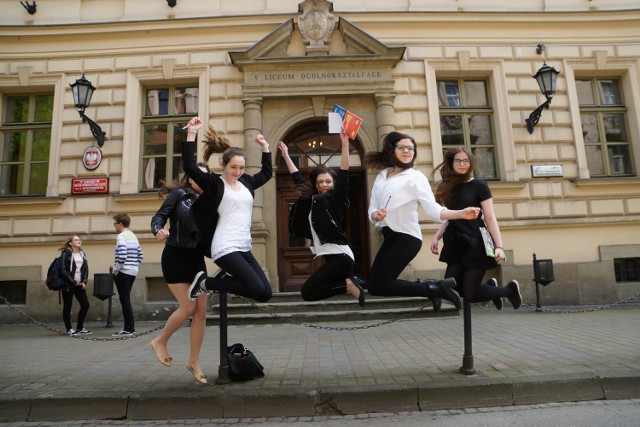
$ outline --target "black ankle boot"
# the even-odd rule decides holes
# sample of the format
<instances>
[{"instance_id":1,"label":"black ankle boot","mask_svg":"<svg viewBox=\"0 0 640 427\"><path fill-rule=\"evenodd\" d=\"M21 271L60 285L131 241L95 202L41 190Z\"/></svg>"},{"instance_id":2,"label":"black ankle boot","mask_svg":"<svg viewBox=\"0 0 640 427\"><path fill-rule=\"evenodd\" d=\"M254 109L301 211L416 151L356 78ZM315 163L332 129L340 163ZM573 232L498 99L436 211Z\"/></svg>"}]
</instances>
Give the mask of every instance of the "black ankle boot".
<instances>
[{"instance_id":1,"label":"black ankle boot","mask_svg":"<svg viewBox=\"0 0 640 427\"><path fill-rule=\"evenodd\" d=\"M418 282L426 286L427 292L426 296L430 299L443 299L452 302L457 309L460 310L462 306L461 298L455 290L456 284L455 278L447 278L443 280L423 279L419 279Z\"/></svg>"}]
</instances>

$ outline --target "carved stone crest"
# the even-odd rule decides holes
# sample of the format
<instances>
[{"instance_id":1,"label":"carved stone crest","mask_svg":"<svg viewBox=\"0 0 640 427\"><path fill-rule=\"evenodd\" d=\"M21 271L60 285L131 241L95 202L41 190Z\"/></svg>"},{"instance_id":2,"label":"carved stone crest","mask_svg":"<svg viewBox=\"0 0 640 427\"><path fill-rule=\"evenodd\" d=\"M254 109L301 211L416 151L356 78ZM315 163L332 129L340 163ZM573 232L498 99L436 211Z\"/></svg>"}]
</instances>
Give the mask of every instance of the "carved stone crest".
<instances>
[{"instance_id":1,"label":"carved stone crest","mask_svg":"<svg viewBox=\"0 0 640 427\"><path fill-rule=\"evenodd\" d=\"M303 13L298 18L298 26L304 42L307 47L307 55L327 54L329 49L327 45L335 27L336 17L330 13L333 9L332 3L325 0L307 0L299 5L299 11Z\"/></svg>"}]
</instances>

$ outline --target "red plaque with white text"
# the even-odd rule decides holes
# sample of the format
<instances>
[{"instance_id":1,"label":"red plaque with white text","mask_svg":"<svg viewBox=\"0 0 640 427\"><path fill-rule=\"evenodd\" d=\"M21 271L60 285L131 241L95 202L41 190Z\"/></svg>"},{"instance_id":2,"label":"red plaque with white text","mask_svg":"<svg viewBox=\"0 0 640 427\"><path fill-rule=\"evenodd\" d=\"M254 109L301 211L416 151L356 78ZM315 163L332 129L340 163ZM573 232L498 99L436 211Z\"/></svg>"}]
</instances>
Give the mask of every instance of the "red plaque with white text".
<instances>
[{"instance_id":1,"label":"red plaque with white text","mask_svg":"<svg viewBox=\"0 0 640 427\"><path fill-rule=\"evenodd\" d=\"M80 194L107 194L109 190L109 178L73 178L71 186L71 194L75 195Z\"/></svg>"}]
</instances>

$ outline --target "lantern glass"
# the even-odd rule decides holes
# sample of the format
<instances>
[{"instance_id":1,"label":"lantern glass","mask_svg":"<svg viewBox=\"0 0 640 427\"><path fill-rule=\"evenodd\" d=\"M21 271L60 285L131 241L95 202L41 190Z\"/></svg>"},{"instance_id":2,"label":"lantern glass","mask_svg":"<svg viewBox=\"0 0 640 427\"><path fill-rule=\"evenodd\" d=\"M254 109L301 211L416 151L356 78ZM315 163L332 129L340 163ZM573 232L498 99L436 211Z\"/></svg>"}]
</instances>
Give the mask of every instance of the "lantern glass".
<instances>
[{"instance_id":1,"label":"lantern glass","mask_svg":"<svg viewBox=\"0 0 640 427\"><path fill-rule=\"evenodd\" d=\"M537 72L534 77L536 80L542 93L548 98L555 93L557 76L560 73L554 68L549 66L545 63Z\"/></svg>"},{"instance_id":2,"label":"lantern glass","mask_svg":"<svg viewBox=\"0 0 640 427\"><path fill-rule=\"evenodd\" d=\"M73 84L71 84L72 92L76 108L83 110L89 106L91 101L91 98L95 89L95 87L83 76L79 79Z\"/></svg>"}]
</instances>

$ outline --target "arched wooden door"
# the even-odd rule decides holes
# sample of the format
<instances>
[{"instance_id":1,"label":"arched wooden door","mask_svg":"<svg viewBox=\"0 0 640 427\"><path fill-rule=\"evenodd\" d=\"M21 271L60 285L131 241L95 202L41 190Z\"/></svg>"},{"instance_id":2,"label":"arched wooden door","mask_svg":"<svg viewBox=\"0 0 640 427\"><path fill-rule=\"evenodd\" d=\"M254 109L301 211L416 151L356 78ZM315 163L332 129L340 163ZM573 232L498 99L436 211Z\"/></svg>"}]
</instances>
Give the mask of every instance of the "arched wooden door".
<instances>
[{"instance_id":1,"label":"arched wooden door","mask_svg":"<svg viewBox=\"0 0 640 427\"><path fill-rule=\"evenodd\" d=\"M297 239L290 236L288 225L289 210L300 195L300 190L293 182L284 161L278 150L276 179L277 193L278 268L280 291L286 292L299 291L300 287L313 271L321 265L322 259L314 259L304 239ZM355 255L354 273L366 279L369 266L368 249L366 180L362 162L363 152L361 143L357 139L350 142L349 207L345 214L345 231L349 239L349 244ZM304 176L308 178L308 172L318 164L339 168L341 145L339 135L327 133L327 124L326 120L311 121L300 124L282 139L287 142L290 157Z\"/></svg>"}]
</instances>

